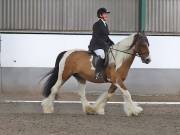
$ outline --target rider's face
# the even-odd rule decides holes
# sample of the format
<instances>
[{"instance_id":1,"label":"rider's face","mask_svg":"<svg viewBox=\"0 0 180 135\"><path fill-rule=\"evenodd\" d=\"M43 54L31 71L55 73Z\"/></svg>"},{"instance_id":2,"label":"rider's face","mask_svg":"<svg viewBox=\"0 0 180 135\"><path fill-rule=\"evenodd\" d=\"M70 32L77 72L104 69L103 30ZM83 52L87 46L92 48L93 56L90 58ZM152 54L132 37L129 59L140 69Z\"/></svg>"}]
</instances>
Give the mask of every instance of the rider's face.
<instances>
[{"instance_id":1,"label":"rider's face","mask_svg":"<svg viewBox=\"0 0 180 135\"><path fill-rule=\"evenodd\" d=\"M108 13L104 13L100 15L101 19L103 19L105 21L109 20L108 19Z\"/></svg>"}]
</instances>

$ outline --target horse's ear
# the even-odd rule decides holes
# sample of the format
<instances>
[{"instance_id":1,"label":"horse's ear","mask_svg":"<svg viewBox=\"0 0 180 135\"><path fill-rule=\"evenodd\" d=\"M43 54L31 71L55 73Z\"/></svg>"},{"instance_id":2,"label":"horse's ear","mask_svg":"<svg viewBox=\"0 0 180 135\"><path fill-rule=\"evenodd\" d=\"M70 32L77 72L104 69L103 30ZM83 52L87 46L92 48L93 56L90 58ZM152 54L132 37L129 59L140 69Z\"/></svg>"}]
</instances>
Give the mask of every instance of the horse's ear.
<instances>
[{"instance_id":1,"label":"horse's ear","mask_svg":"<svg viewBox=\"0 0 180 135\"><path fill-rule=\"evenodd\" d=\"M143 29L142 34L143 35L145 36L145 31Z\"/></svg>"}]
</instances>

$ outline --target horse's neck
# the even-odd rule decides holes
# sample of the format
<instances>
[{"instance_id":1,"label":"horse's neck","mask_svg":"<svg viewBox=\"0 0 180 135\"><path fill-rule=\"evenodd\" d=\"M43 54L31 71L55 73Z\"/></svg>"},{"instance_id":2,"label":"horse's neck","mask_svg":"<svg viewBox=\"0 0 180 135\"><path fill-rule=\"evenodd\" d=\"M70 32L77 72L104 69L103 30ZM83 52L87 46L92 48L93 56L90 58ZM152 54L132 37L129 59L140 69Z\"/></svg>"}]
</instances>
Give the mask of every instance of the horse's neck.
<instances>
[{"instance_id":1,"label":"horse's neck","mask_svg":"<svg viewBox=\"0 0 180 135\"><path fill-rule=\"evenodd\" d=\"M124 39L113 46L113 48L121 50L125 49L124 50L130 49L129 48L133 42L135 34L133 34L129 36Z\"/></svg>"},{"instance_id":2,"label":"horse's neck","mask_svg":"<svg viewBox=\"0 0 180 135\"><path fill-rule=\"evenodd\" d=\"M132 35L128 37L120 42L113 46L113 49L116 49L111 51L113 52L110 52L109 57L109 63L115 63L116 67L116 71L124 62L126 62L130 65L126 65L130 67L134 59L134 56L130 55L133 53L133 48L129 49L131 44L132 44L134 37L134 35ZM121 51L125 51L124 52L119 52ZM126 52L128 53L123 53ZM117 51L118 49L119 51Z\"/></svg>"}]
</instances>

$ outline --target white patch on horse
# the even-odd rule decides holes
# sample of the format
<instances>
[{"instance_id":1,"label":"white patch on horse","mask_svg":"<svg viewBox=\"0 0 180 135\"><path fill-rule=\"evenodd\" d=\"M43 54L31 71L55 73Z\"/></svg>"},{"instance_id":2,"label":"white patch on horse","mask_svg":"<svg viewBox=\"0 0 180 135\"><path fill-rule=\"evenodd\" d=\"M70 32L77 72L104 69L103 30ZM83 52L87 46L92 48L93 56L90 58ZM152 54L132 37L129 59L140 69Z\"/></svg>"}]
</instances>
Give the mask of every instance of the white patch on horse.
<instances>
[{"instance_id":1,"label":"white patch on horse","mask_svg":"<svg viewBox=\"0 0 180 135\"><path fill-rule=\"evenodd\" d=\"M114 63L115 63L116 67L116 71L120 66L121 68L122 63L129 58L133 56L132 55L125 53L117 51L115 51L118 50L123 51L130 53L133 53L133 48L132 48L129 50L128 50L132 43L134 39L135 34L132 34L132 35L124 39L111 47L113 47L113 49L117 49L116 50L112 50L112 54L110 51L109 56L109 64ZM112 55L113 52L114 58ZM115 56L115 61L114 59Z\"/></svg>"},{"instance_id":2,"label":"white patch on horse","mask_svg":"<svg viewBox=\"0 0 180 135\"><path fill-rule=\"evenodd\" d=\"M109 92L104 92L103 94L99 96L99 97L96 101L95 106L94 104L95 109L98 114L104 115L105 111L104 113L104 107L107 101L108 93Z\"/></svg>"},{"instance_id":3,"label":"white patch on horse","mask_svg":"<svg viewBox=\"0 0 180 135\"><path fill-rule=\"evenodd\" d=\"M94 103L94 107L95 109L97 114L104 115L105 114L104 109L107 102L112 96L112 94L107 92L105 92L101 95L100 95L98 99L97 98L95 105Z\"/></svg>"},{"instance_id":4,"label":"white patch on horse","mask_svg":"<svg viewBox=\"0 0 180 135\"><path fill-rule=\"evenodd\" d=\"M150 55L147 57L145 58L148 59L151 61L151 57Z\"/></svg>"},{"instance_id":5,"label":"white patch on horse","mask_svg":"<svg viewBox=\"0 0 180 135\"><path fill-rule=\"evenodd\" d=\"M124 110L127 116L129 116L136 115L136 116L143 111L143 107L142 109L140 106L139 107L137 103L133 102L132 97L131 99L131 95L128 90L124 90L124 89L119 86L121 85L115 84L121 91L123 95L124 101L125 102L124 105Z\"/></svg>"},{"instance_id":6,"label":"white patch on horse","mask_svg":"<svg viewBox=\"0 0 180 135\"><path fill-rule=\"evenodd\" d=\"M82 105L84 113L85 112L87 112L86 109L87 106L91 107L90 106L90 105L87 100L85 93L86 83L84 84L79 82L79 88L78 86L79 91L78 89L78 94L79 94Z\"/></svg>"},{"instance_id":7,"label":"white patch on horse","mask_svg":"<svg viewBox=\"0 0 180 135\"><path fill-rule=\"evenodd\" d=\"M109 78L106 79L110 82L112 80Z\"/></svg>"},{"instance_id":8,"label":"white patch on horse","mask_svg":"<svg viewBox=\"0 0 180 135\"><path fill-rule=\"evenodd\" d=\"M92 63L93 59L93 56L91 56L90 60L91 66L91 70L95 70L95 68Z\"/></svg>"}]
</instances>

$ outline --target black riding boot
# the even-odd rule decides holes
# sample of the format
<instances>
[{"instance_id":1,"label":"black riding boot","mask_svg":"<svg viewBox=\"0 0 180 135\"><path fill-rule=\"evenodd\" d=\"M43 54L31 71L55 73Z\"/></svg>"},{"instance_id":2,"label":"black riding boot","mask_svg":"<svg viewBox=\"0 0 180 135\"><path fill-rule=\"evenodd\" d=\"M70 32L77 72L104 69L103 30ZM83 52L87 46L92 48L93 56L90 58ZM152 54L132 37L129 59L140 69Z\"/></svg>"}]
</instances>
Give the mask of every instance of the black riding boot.
<instances>
[{"instance_id":1,"label":"black riding boot","mask_svg":"<svg viewBox=\"0 0 180 135\"><path fill-rule=\"evenodd\" d=\"M104 79L103 74L104 58L103 60L99 55L97 59L95 66L96 64L95 74L96 72L96 79L99 80L103 80Z\"/></svg>"}]
</instances>

